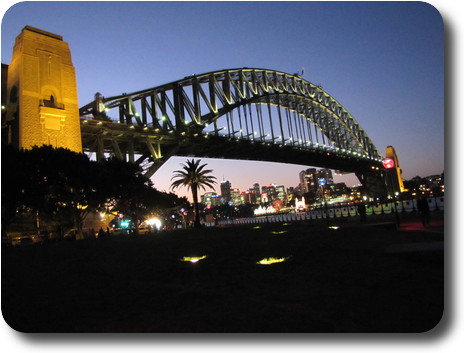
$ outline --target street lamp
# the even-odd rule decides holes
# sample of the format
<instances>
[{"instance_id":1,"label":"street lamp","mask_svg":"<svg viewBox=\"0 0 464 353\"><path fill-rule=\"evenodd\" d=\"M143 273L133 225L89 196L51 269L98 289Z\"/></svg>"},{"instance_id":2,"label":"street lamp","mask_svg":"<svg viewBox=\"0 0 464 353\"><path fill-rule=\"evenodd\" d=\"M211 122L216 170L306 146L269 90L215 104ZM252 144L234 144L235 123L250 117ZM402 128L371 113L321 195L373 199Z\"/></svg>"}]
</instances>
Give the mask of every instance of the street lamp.
<instances>
[{"instance_id":1,"label":"street lamp","mask_svg":"<svg viewBox=\"0 0 464 353\"><path fill-rule=\"evenodd\" d=\"M398 228L400 226L400 222L398 213L396 205L395 190L394 192L392 173L391 168L392 170L395 166L395 161L391 158L386 158L382 161L384 168L388 171L386 171L390 178L390 180L392 195L394 205L394 209L396 218L396 224ZM388 187L387 190L388 192Z\"/></svg>"},{"instance_id":2,"label":"street lamp","mask_svg":"<svg viewBox=\"0 0 464 353\"><path fill-rule=\"evenodd\" d=\"M322 197L324 205L325 214L326 216L326 221L328 225L329 223L329 217L327 207L326 198L325 200L324 186L325 186L327 182L325 178L320 178L318 181L318 183L321 189L322 193Z\"/></svg>"}]
</instances>

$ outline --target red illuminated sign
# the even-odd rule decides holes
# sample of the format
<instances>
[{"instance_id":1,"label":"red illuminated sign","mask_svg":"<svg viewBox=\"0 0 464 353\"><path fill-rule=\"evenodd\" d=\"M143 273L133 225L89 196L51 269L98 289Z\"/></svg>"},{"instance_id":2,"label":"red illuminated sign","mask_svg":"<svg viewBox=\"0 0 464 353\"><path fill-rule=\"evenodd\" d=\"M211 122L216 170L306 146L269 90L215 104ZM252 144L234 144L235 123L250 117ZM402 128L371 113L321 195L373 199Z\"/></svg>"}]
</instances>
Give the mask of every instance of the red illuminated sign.
<instances>
[{"instance_id":1,"label":"red illuminated sign","mask_svg":"<svg viewBox=\"0 0 464 353\"><path fill-rule=\"evenodd\" d=\"M385 158L382 163L383 163L383 165L386 169L390 169L394 167L395 165L395 163L393 159L389 158Z\"/></svg>"}]
</instances>

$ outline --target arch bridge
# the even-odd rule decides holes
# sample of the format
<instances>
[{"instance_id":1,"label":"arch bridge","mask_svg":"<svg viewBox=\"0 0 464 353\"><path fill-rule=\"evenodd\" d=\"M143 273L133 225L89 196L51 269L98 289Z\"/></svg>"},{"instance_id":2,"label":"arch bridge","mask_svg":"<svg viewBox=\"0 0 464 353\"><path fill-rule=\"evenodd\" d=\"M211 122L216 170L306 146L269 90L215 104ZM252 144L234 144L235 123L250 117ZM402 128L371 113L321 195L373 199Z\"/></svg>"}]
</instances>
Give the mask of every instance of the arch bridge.
<instances>
[{"instance_id":1,"label":"arch bridge","mask_svg":"<svg viewBox=\"0 0 464 353\"><path fill-rule=\"evenodd\" d=\"M97 92L94 101L80 108L82 143L85 152L95 152L98 160L109 154L141 164L149 178L168 159L173 155L269 161L315 166L356 173L361 182L373 196L385 194L382 172L382 157L363 129L345 108L319 86L312 84L299 76L272 70L249 68L216 71L187 77L158 87L112 97L104 97Z\"/></svg>"}]
</instances>

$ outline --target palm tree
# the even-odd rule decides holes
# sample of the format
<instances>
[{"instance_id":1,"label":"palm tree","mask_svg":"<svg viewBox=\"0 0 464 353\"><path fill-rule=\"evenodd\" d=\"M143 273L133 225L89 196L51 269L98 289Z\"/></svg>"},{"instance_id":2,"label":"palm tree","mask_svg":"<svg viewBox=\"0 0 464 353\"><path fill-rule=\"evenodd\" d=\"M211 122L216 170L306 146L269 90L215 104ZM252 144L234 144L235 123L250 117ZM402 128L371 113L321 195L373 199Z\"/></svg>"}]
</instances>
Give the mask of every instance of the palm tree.
<instances>
[{"instance_id":1,"label":"palm tree","mask_svg":"<svg viewBox=\"0 0 464 353\"><path fill-rule=\"evenodd\" d=\"M214 188L213 184L215 184L216 176L208 175L214 171L209 169L203 169L208 165L206 164L200 165L201 160L195 160L186 160L186 164L180 164L184 169L174 171L174 174L171 180L176 179L171 185L172 190L180 186L185 186L192 191L192 194L194 206L194 227L196 228L200 227L200 218L198 206L198 189L201 188L206 191L205 186L215 189Z\"/></svg>"}]
</instances>

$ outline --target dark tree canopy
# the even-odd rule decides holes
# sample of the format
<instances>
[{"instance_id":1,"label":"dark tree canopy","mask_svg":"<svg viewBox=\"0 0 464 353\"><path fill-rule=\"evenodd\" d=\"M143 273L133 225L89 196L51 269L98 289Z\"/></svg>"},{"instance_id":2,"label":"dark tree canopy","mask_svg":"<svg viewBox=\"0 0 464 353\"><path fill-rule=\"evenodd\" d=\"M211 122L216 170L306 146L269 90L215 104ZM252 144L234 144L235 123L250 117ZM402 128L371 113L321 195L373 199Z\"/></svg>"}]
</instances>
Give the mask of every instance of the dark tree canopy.
<instances>
[{"instance_id":1,"label":"dark tree canopy","mask_svg":"<svg viewBox=\"0 0 464 353\"><path fill-rule=\"evenodd\" d=\"M44 224L56 227L72 227L77 229L78 237L82 235L83 221L89 212L105 211L122 212L130 216L137 226L150 212L163 207L171 207L180 201L174 195L161 192L154 188L152 182L143 175L142 171L137 165L111 157L99 162L90 160L87 155L62 148L54 148L50 146L34 147L29 150L17 150L9 146L2 146L2 229L8 226L16 214L34 214Z\"/></svg>"}]
</instances>

